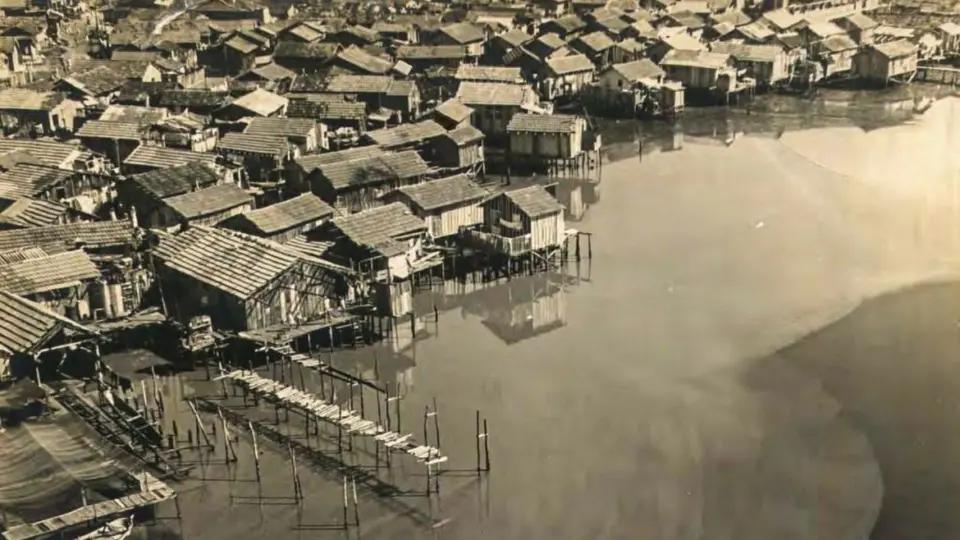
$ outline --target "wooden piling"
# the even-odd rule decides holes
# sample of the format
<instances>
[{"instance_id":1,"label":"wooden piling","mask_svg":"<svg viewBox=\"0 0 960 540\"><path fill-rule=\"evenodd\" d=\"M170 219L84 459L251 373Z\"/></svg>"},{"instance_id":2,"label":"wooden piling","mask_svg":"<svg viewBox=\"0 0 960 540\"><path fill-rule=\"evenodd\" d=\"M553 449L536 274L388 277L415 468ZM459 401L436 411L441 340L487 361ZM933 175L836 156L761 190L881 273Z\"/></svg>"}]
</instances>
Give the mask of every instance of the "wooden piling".
<instances>
[{"instance_id":1,"label":"wooden piling","mask_svg":"<svg viewBox=\"0 0 960 540\"><path fill-rule=\"evenodd\" d=\"M481 442L480 419L480 412L478 409L476 412L476 470L478 477L481 472Z\"/></svg>"},{"instance_id":2,"label":"wooden piling","mask_svg":"<svg viewBox=\"0 0 960 540\"><path fill-rule=\"evenodd\" d=\"M355 478L351 476L352 488L352 493L354 509L354 513L355 525L359 527L360 523L360 517L358 501L356 482Z\"/></svg>"},{"instance_id":3,"label":"wooden piling","mask_svg":"<svg viewBox=\"0 0 960 540\"><path fill-rule=\"evenodd\" d=\"M347 479L344 475L342 487L343 503L342 509L343 513L343 526L344 530L347 530L349 525L348 520L348 509L347 486Z\"/></svg>"},{"instance_id":4,"label":"wooden piling","mask_svg":"<svg viewBox=\"0 0 960 540\"><path fill-rule=\"evenodd\" d=\"M483 421L484 441L484 449L485 463L485 467L486 473L490 471L489 445L489 435L486 417Z\"/></svg>"},{"instance_id":5,"label":"wooden piling","mask_svg":"<svg viewBox=\"0 0 960 540\"><path fill-rule=\"evenodd\" d=\"M296 456L293 450L292 444L288 444L288 449L291 460L292 475L293 479L294 493L295 502L301 503L303 497L302 495L301 486L296 463Z\"/></svg>"},{"instance_id":6,"label":"wooden piling","mask_svg":"<svg viewBox=\"0 0 960 540\"><path fill-rule=\"evenodd\" d=\"M254 426L252 421L248 421L248 426L250 430L253 443L253 448L255 464L255 468L256 476L258 484L262 482L260 462L259 450L257 436Z\"/></svg>"}]
</instances>

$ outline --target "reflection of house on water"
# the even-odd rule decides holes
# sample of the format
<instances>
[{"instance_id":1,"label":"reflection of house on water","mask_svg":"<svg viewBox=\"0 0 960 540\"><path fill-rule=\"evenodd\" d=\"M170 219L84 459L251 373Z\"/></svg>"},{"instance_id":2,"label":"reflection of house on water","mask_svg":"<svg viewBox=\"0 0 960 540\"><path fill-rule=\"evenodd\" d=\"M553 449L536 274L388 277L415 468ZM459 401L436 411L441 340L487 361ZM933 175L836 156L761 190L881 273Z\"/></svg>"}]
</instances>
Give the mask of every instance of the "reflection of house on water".
<instances>
[{"instance_id":1,"label":"reflection of house on water","mask_svg":"<svg viewBox=\"0 0 960 540\"><path fill-rule=\"evenodd\" d=\"M536 184L542 185L547 188L564 208L564 220L577 222L583 219L588 209L600 201L600 178L598 173L596 178L552 176L516 177L510 177L510 188L513 189ZM488 176L486 179L505 180L495 176Z\"/></svg>"},{"instance_id":2,"label":"reflection of house on water","mask_svg":"<svg viewBox=\"0 0 960 540\"><path fill-rule=\"evenodd\" d=\"M424 313L431 310L434 303L440 311L449 311L459 308L462 316L472 315L481 319L484 326L507 344L512 344L560 328L566 324L566 307L565 288L579 284L580 279L556 272L542 274L498 282L446 281L443 290L425 291L416 297L415 306Z\"/></svg>"}]
</instances>

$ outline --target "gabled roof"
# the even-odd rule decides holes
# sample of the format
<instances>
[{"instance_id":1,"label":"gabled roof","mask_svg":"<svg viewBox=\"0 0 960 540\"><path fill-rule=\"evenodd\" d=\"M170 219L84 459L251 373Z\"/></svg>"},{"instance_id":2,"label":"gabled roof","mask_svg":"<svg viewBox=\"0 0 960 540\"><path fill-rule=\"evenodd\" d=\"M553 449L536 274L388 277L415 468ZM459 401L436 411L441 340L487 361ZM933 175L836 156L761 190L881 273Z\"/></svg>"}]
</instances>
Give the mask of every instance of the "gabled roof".
<instances>
[{"instance_id":1,"label":"gabled roof","mask_svg":"<svg viewBox=\"0 0 960 540\"><path fill-rule=\"evenodd\" d=\"M66 206L52 202L26 198L15 201L0 212L0 223L8 226L26 228L56 224L69 210Z\"/></svg>"},{"instance_id":2,"label":"gabled roof","mask_svg":"<svg viewBox=\"0 0 960 540\"><path fill-rule=\"evenodd\" d=\"M32 353L40 349L52 338L63 331L85 335L94 335L92 331L52 311L41 305L8 292L0 291L0 328L5 329L0 334L0 349L22 354Z\"/></svg>"},{"instance_id":3,"label":"gabled roof","mask_svg":"<svg viewBox=\"0 0 960 540\"><path fill-rule=\"evenodd\" d=\"M595 67L592 61L581 53L572 55L547 59L546 64L550 72L555 75L560 76L573 73L579 73L593 71Z\"/></svg>"},{"instance_id":4,"label":"gabled roof","mask_svg":"<svg viewBox=\"0 0 960 540\"><path fill-rule=\"evenodd\" d=\"M77 242L91 248L106 248L130 245L135 244L135 231L129 222L125 220L119 221L107 221L79 222L64 224L4 231L0 231L0 252L27 247L39 246L43 247L48 245L73 247Z\"/></svg>"},{"instance_id":5,"label":"gabled roof","mask_svg":"<svg viewBox=\"0 0 960 540\"><path fill-rule=\"evenodd\" d=\"M458 175L450 177L426 182L410 186L406 186L398 190L425 211L430 211L471 202L480 202L488 195L487 191L479 186L469 177L465 175Z\"/></svg>"},{"instance_id":6,"label":"gabled roof","mask_svg":"<svg viewBox=\"0 0 960 540\"><path fill-rule=\"evenodd\" d=\"M409 180L424 176L430 172L430 168L418 153L413 150L394 153L386 153L342 161L338 161L314 165L321 176L326 179L335 190L342 190L365 185L372 185L399 180Z\"/></svg>"},{"instance_id":7,"label":"gabled roof","mask_svg":"<svg viewBox=\"0 0 960 540\"><path fill-rule=\"evenodd\" d=\"M462 59L467 57L469 53L468 49L464 46L460 45L444 45L438 46L416 45L399 46L396 51L396 57L407 61L414 60L427 60L434 59L439 60Z\"/></svg>"},{"instance_id":8,"label":"gabled roof","mask_svg":"<svg viewBox=\"0 0 960 540\"><path fill-rule=\"evenodd\" d=\"M396 239L412 234L426 231L427 227L425 221L413 214L403 203L392 203L387 205L336 218L332 220L333 225L358 246L375 249L380 246L393 243Z\"/></svg>"},{"instance_id":9,"label":"gabled roof","mask_svg":"<svg viewBox=\"0 0 960 540\"><path fill-rule=\"evenodd\" d=\"M148 167L158 169L176 167L192 163L202 163L215 166L217 157L215 154L194 152L180 149L146 145L140 145L124 160L124 164L129 166Z\"/></svg>"},{"instance_id":10,"label":"gabled roof","mask_svg":"<svg viewBox=\"0 0 960 540\"><path fill-rule=\"evenodd\" d=\"M275 113L287 105L288 99L263 89L259 88L251 92L234 100L229 106L238 107L261 116L268 116Z\"/></svg>"},{"instance_id":11,"label":"gabled roof","mask_svg":"<svg viewBox=\"0 0 960 540\"><path fill-rule=\"evenodd\" d=\"M275 117L277 118L255 118L250 121L243 132L256 135L275 135L289 138L296 137L306 137L311 133L315 132L317 127L316 122L312 119L306 118Z\"/></svg>"},{"instance_id":12,"label":"gabled roof","mask_svg":"<svg viewBox=\"0 0 960 540\"><path fill-rule=\"evenodd\" d=\"M159 169L132 176L124 181L135 185L143 192L159 200L187 193L196 188L204 188L218 183L220 179L218 174L209 166L200 162L193 162L182 165Z\"/></svg>"},{"instance_id":13,"label":"gabled roof","mask_svg":"<svg viewBox=\"0 0 960 540\"><path fill-rule=\"evenodd\" d=\"M841 19L846 21L851 27L861 30L873 29L879 26L879 23L872 19L862 12L856 12L841 18Z\"/></svg>"},{"instance_id":14,"label":"gabled roof","mask_svg":"<svg viewBox=\"0 0 960 540\"><path fill-rule=\"evenodd\" d=\"M844 33L845 34L833 35L823 40L821 45L824 50L835 53L859 48L857 44L848 35Z\"/></svg>"},{"instance_id":15,"label":"gabled roof","mask_svg":"<svg viewBox=\"0 0 960 540\"><path fill-rule=\"evenodd\" d=\"M658 79L664 76L665 72L659 66L649 59L644 58L639 60L630 62L611 65L608 69L615 71L622 77L627 80L634 83L644 80L651 79Z\"/></svg>"},{"instance_id":16,"label":"gabled roof","mask_svg":"<svg viewBox=\"0 0 960 540\"><path fill-rule=\"evenodd\" d=\"M336 34L346 34L360 39L369 44L376 43L379 39L379 35L371 29L363 26L355 25L352 25L341 28Z\"/></svg>"},{"instance_id":17,"label":"gabled roof","mask_svg":"<svg viewBox=\"0 0 960 540\"><path fill-rule=\"evenodd\" d=\"M518 47L533 40L535 37L519 29L513 29L495 38L502 41L511 47Z\"/></svg>"},{"instance_id":18,"label":"gabled roof","mask_svg":"<svg viewBox=\"0 0 960 540\"><path fill-rule=\"evenodd\" d=\"M724 42L716 42L711 45L711 51L721 53L728 54L736 60L750 62L775 62L783 53L781 47L774 45L753 45L740 43Z\"/></svg>"},{"instance_id":19,"label":"gabled roof","mask_svg":"<svg viewBox=\"0 0 960 540\"><path fill-rule=\"evenodd\" d=\"M294 162L303 170L305 174L310 174L318 169L322 165L367 158L375 156L382 156L388 154L384 150L377 146L361 146L342 150L317 154L309 154L298 157Z\"/></svg>"},{"instance_id":20,"label":"gabled roof","mask_svg":"<svg viewBox=\"0 0 960 540\"><path fill-rule=\"evenodd\" d=\"M832 22L819 21L817 22L812 22L806 27L804 31L808 32L822 39L833 36L845 34L844 30Z\"/></svg>"},{"instance_id":21,"label":"gabled roof","mask_svg":"<svg viewBox=\"0 0 960 540\"><path fill-rule=\"evenodd\" d=\"M302 43L291 41L282 41L277 44L274 53L274 59L328 59L333 58L342 47L339 43L320 42Z\"/></svg>"},{"instance_id":22,"label":"gabled roof","mask_svg":"<svg viewBox=\"0 0 960 540\"><path fill-rule=\"evenodd\" d=\"M711 69L719 69L727 66L731 55L702 51L670 50L661 62L661 65L672 66L676 66L697 67Z\"/></svg>"},{"instance_id":23,"label":"gabled roof","mask_svg":"<svg viewBox=\"0 0 960 540\"><path fill-rule=\"evenodd\" d=\"M563 211L564 207L542 186L538 185L534 185L525 188L507 191L501 194L518 206L520 210L530 218L535 218Z\"/></svg>"},{"instance_id":24,"label":"gabled roof","mask_svg":"<svg viewBox=\"0 0 960 540\"><path fill-rule=\"evenodd\" d=\"M911 42L906 40L895 40L878 44L871 46L879 53L888 58L897 58L909 56L914 56L918 54L918 46Z\"/></svg>"},{"instance_id":25,"label":"gabled roof","mask_svg":"<svg viewBox=\"0 0 960 540\"><path fill-rule=\"evenodd\" d=\"M951 35L960 35L960 25L953 21L949 21L938 26L937 29L946 34Z\"/></svg>"},{"instance_id":26,"label":"gabled roof","mask_svg":"<svg viewBox=\"0 0 960 540\"><path fill-rule=\"evenodd\" d=\"M545 24L549 23L551 26L555 25L561 29L566 34L573 33L585 29L587 26L587 22L575 14L571 14L543 23Z\"/></svg>"},{"instance_id":27,"label":"gabled roof","mask_svg":"<svg viewBox=\"0 0 960 540\"><path fill-rule=\"evenodd\" d=\"M767 12L763 14L761 18L773 26L776 31L784 31L789 30L803 22L803 20L800 16L796 15L785 9L781 9Z\"/></svg>"},{"instance_id":28,"label":"gabled roof","mask_svg":"<svg viewBox=\"0 0 960 540\"><path fill-rule=\"evenodd\" d=\"M18 164L0 174L0 198L7 199L16 199L35 196L48 189L73 177L74 172L61 169L44 166L28 164Z\"/></svg>"},{"instance_id":29,"label":"gabled roof","mask_svg":"<svg viewBox=\"0 0 960 540\"><path fill-rule=\"evenodd\" d=\"M629 22L618 16L596 20L595 25L603 30L612 34L619 35L626 31L631 26Z\"/></svg>"},{"instance_id":30,"label":"gabled roof","mask_svg":"<svg viewBox=\"0 0 960 540\"><path fill-rule=\"evenodd\" d=\"M194 219L226 211L252 202L252 197L234 183L225 183L163 199L163 203L184 219Z\"/></svg>"},{"instance_id":31,"label":"gabled roof","mask_svg":"<svg viewBox=\"0 0 960 540\"><path fill-rule=\"evenodd\" d=\"M66 94L54 92L41 92L19 88L7 88L0 91L0 110L49 111L61 103L66 99Z\"/></svg>"},{"instance_id":32,"label":"gabled roof","mask_svg":"<svg viewBox=\"0 0 960 540\"><path fill-rule=\"evenodd\" d=\"M730 24L735 27L750 23L752 20L750 16L738 9L732 9L722 12L724 13L715 13L710 16L711 21L715 24L726 23Z\"/></svg>"},{"instance_id":33,"label":"gabled roof","mask_svg":"<svg viewBox=\"0 0 960 540\"><path fill-rule=\"evenodd\" d=\"M285 137L273 135L258 135L247 133L230 132L220 138L216 146L217 151L242 152L276 156L284 156L290 149L288 141Z\"/></svg>"},{"instance_id":34,"label":"gabled roof","mask_svg":"<svg viewBox=\"0 0 960 540\"><path fill-rule=\"evenodd\" d=\"M704 44L695 38L685 33L680 33L672 35L665 35L660 37L660 42L664 43L670 50L689 51L699 51L705 48Z\"/></svg>"},{"instance_id":35,"label":"gabled roof","mask_svg":"<svg viewBox=\"0 0 960 540\"><path fill-rule=\"evenodd\" d=\"M491 82L502 82L507 83L522 84L524 80L521 73L521 68L517 67L489 66L482 66L467 64L461 64L458 68L455 76L457 80L464 81Z\"/></svg>"},{"instance_id":36,"label":"gabled roof","mask_svg":"<svg viewBox=\"0 0 960 540\"><path fill-rule=\"evenodd\" d=\"M284 79L292 79L297 76L295 72L272 62L265 65L256 67L250 70L245 74L238 77L238 79L246 77L248 78L255 77L265 81L274 81Z\"/></svg>"},{"instance_id":37,"label":"gabled roof","mask_svg":"<svg viewBox=\"0 0 960 540\"><path fill-rule=\"evenodd\" d=\"M0 154L9 154L13 152L22 152L35 157L40 164L64 169L73 170L75 160L91 156L91 152L83 148L68 144L49 141L17 139L8 139L0 138Z\"/></svg>"},{"instance_id":38,"label":"gabled roof","mask_svg":"<svg viewBox=\"0 0 960 540\"><path fill-rule=\"evenodd\" d=\"M366 105L362 102L347 101L343 99L333 99L325 100L308 98L302 99L290 99L287 111L287 116L293 118L308 118L318 120L362 120L366 114Z\"/></svg>"},{"instance_id":39,"label":"gabled roof","mask_svg":"<svg viewBox=\"0 0 960 540\"><path fill-rule=\"evenodd\" d=\"M393 66L392 62L372 55L357 47L350 47L339 52L336 57L341 61L351 65L362 73L376 75L382 75L390 72Z\"/></svg>"},{"instance_id":40,"label":"gabled roof","mask_svg":"<svg viewBox=\"0 0 960 540\"><path fill-rule=\"evenodd\" d=\"M244 221L263 236L267 236L279 233L314 222L331 217L334 213L334 209L321 199L310 193L305 193L294 198L236 216L230 220ZM230 229L229 221L222 224Z\"/></svg>"},{"instance_id":41,"label":"gabled roof","mask_svg":"<svg viewBox=\"0 0 960 540\"><path fill-rule=\"evenodd\" d=\"M665 16L664 19L674 22L678 25L693 30L702 28L706 26L705 20L697 14L687 11L681 11L679 12L671 13Z\"/></svg>"},{"instance_id":42,"label":"gabled roof","mask_svg":"<svg viewBox=\"0 0 960 540\"><path fill-rule=\"evenodd\" d=\"M440 32L444 34L459 44L468 44L483 41L486 37L482 29L468 22L462 22L440 28Z\"/></svg>"},{"instance_id":43,"label":"gabled roof","mask_svg":"<svg viewBox=\"0 0 960 540\"><path fill-rule=\"evenodd\" d=\"M766 25L759 21L756 21L736 28L735 31L740 33L747 38L758 42L762 42L776 35L775 32Z\"/></svg>"},{"instance_id":44,"label":"gabled roof","mask_svg":"<svg viewBox=\"0 0 960 540\"><path fill-rule=\"evenodd\" d=\"M145 126L135 122L125 122L98 120L88 120L83 125L76 133L77 137L82 138L95 138L138 141L142 138Z\"/></svg>"},{"instance_id":45,"label":"gabled roof","mask_svg":"<svg viewBox=\"0 0 960 540\"><path fill-rule=\"evenodd\" d=\"M445 134L446 137L459 147L483 140L485 136L480 130L468 124L459 127Z\"/></svg>"},{"instance_id":46,"label":"gabled roof","mask_svg":"<svg viewBox=\"0 0 960 540\"><path fill-rule=\"evenodd\" d=\"M428 120L420 122L404 124L368 132L365 134L365 138L385 149L389 149L422 142L438 137L446 133L445 129L433 120Z\"/></svg>"},{"instance_id":47,"label":"gabled roof","mask_svg":"<svg viewBox=\"0 0 960 540\"><path fill-rule=\"evenodd\" d=\"M31 295L73 287L85 282L100 278L100 272L87 254L82 250L73 250L21 261L0 266L0 290L6 291L19 295Z\"/></svg>"},{"instance_id":48,"label":"gabled roof","mask_svg":"<svg viewBox=\"0 0 960 540\"><path fill-rule=\"evenodd\" d=\"M513 115L507 127L507 132L551 133L571 133L576 131L580 121L579 117L573 115L551 114L540 114L518 113Z\"/></svg>"},{"instance_id":49,"label":"gabled roof","mask_svg":"<svg viewBox=\"0 0 960 540\"><path fill-rule=\"evenodd\" d=\"M473 113L473 109L467 106L455 99L449 99L435 108L435 113L451 120L457 123L461 122L470 118Z\"/></svg>"},{"instance_id":50,"label":"gabled roof","mask_svg":"<svg viewBox=\"0 0 960 540\"><path fill-rule=\"evenodd\" d=\"M574 44L578 43L582 44L591 51L596 52L601 52L606 50L615 45L615 43L606 33L598 31L577 38L574 42Z\"/></svg>"},{"instance_id":51,"label":"gabled roof","mask_svg":"<svg viewBox=\"0 0 960 540\"><path fill-rule=\"evenodd\" d=\"M124 122L128 123L145 124L152 124L163 120L169 113L168 109L161 108L121 105L110 105L99 117L100 121Z\"/></svg>"},{"instance_id":52,"label":"gabled roof","mask_svg":"<svg viewBox=\"0 0 960 540\"><path fill-rule=\"evenodd\" d=\"M480 105L509 106L518 106L534 104L536 100L533 89L526 85L521 85L498 83L461 82L456 96L457 99L469 106Z\"/></svg>"}]
</instances>

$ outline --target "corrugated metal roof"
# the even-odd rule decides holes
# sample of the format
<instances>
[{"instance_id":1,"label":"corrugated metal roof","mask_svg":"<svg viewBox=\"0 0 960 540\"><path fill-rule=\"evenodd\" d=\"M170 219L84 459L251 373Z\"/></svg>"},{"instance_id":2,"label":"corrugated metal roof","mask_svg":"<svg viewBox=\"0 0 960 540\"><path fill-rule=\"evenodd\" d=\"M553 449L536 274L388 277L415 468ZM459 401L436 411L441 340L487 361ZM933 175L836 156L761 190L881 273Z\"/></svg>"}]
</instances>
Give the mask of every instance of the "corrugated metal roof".
<instances>
[{"instance_id":1,"label":"corrugated metal roof","mask_svg":"<svg viewBox=\"0 0 960 540\"><path fill-rule=\"evenodd\" d=\"M244 152L276 156L281 156L286 154L289 150L289 145L285 137L273 135L260 135L245 133L231 132L222 137L218 142L216 148L218 151L237 152Z\"/></svg>"},{"instance_id":2,"label":"corrugated metal roof","mask_svg":"<svg viewBox=\"0 0 960 540\"><path fill-rule=\"evenodd\" d=\"M479 202L487 196L488 192L475 183L471 178L465 175L457 175L451 177L430 181L415 185L402 187L399 191L424 210L429 211L469 202Z\"/></svg>"},{"instance_id":3,"label":"corrugated metal roof","mask_svg":"<svg viewBox=\"0 0 960 540\"><path fill-rule=\"evenodd\" d=\"M538 185L535 185L524 188L515 190L506 191L503 195L513 202L530 218L535 218L554 213L563 211L563 206L542 186Z\"/></svg>"},{"instance_id":4,"label":"corrugated metal roof","mask_svg":"<svg viewBox=\"0 0 960 540\"><path fill-rule=\"evenodd\" d=\"M27 197L31 197L72 177L74 172L52 167L27 164L17 164L12 168L0 174L0 197L10 199L17 199Z\"/></svg>"},{"instance_id":5,"label":"corrugated metal roof","mask_svg":"<svg viewBox=\"0 0 960 540\"><path fill-rule=\"evenodd\" d=\"M252 203L252 197L233 183L225 183L163 199L163 203L169 207L180 216L186 219L192 219L209 215Z\"/></svg>"},{"instance_id":6,"label":"corrugated metal roof","mask_svg":"<svg viewBox=\"0 0 960 540\"><path fill-rule=\"evenodd\" d=\"M20 354L30 353L42 347L47 340L55 336L60 328L86 335L93 334L82 326L48 309L41 305L5 291L0 291L0 328L4 329L0 334L0 348Z\"/></svg>"},{"instance_id":7,"label":"corrugated metal roof","mask_svg":"<svg viewBox=\"0 0 960 540\"><path fill-rule=\"evenodd\" d=\"M125 165L156 168L167 168L176 167L192 163L204 163L210 166L216 165L217 155L210 153L200 153L172 148L144 145L142 144L123 161Z\"/></svg>"},{"instance_id":8,"label":"corrugated metal roof","mask_svg":"<svg viewBox=\"0 0 960 540\"><path fill-rule=\"evenodd\" d=\"M391 153L346 161L340 161L316 166L322 176L327 179L335 190L340 190L348 188L382 183L390 181L412 179L425 175L430 172L430 168L416 151L411 150L397 153Z\"/></svg>"},{"instance_id":9,"label":"corrugated metal roof","mask_svg":"<svg viewBox=\"0 0 960 540\"><path fill-rule=\"evenodd\" d=\"M76 135L80 138L97 138L121 140L140 140L145 127L135 122L127 122L96 120L89 120L77 131Z\"/></svg>"},{"instance_id":10,"label":"corrugated metal roof","mask_svg":"<svg viewBox=\"0 0 960 540\"><path fill-rule=\"evenodd\" d=\"M19 295L29 295L69 288L100 277L100 271L83 250L73 250L37 258L33 258L0 266L0 289Z\"/></svg>"},{"instance_id":11,"label":"corrugated metal roof","mask_svg":"<svg viewBox=\"0 0 960 540\"><path fill-rule=\"evenodd\" d=\"M256 118L252 119L243 132L255 135L273 135L287 137L305 137L316 129L316 123L313 119L305 118L276 118Z\"/></svg>"},{"instance_id":12,"label":"corrugated metal roof","mask_svg":"<svg viewBox=\"0 0 960 540\"><path fill-rule=\"evenodd\" d=\"M0 211L0 222L14 227L35 227L55 224L68 212L68 208L59 204L47 201L24 198L16 200L11 205Z\"/></svg>"},{"instance_id":13,"label":"corrugated metal roof","mask_svg":"<svg viewBox=\"0 0 960 540\"><path fill-rule=\"evenodd\" d=\"M66 245L71 247L76 243L81 243L92 248L99 248L119 246L133 244L135 240L135 232L130 223L124 219L116 221L80 222L64 224L4 231L0 231L0 251L4 251L33 246L45 246L49 244L62 246Z\"/></svg>"},{"instance_id":14,"label":"corrugated metal roof","mask_svg":"<svg viewBox=\"0 0 960 540\"><path fill-rule=\"evenodd\" d=\"M345 216L335 218L332 223L351 240L358 245L373 248L393 242L396 238L418 232L428 230L425 221L415 215L402 203L393 203L384 206L371 209Z\"/></svg>"},{"instance_id":15,"label":"corrugated metal roof","mask_svg":"<svg viewBox=\"0 0 960 540\"><path fill-rule=\"evenodd\" d=\"M220 179L219 175L209 166L198 162L178 166L155 170L132 176L123 182L133 183L143 192L157 199L162 199L187 193L198 187L201 189L218 183Z\"/></svg>"},{"instance_id":16,"label":"corrugated metal roof","mask_svg":"<svg viewBox=\"0 0 960 540\"><path fill-rule=\"evenodd\" d=\"M227 230L204 227L192 227L177 235L164 235L154 253L165 262L167 267L241 299L247 299L265 287L302 260L315 261L306 258L300 253L275 242Z\"/></svg>"},{"instance_id":17,"label":"corrugated metal roof","mask_svg":"<svg viewBox=\"0 0 960 540\"><path fill-rule=\"evenodd\" d=\"M462 82L459 87L456 98L467 105L518 106L535 103L535 95L532 89L527 85L496 83Z\"/></svg>"},{"instance_id":18,"label":"corrugated metal roof","mask_svg":"<svg viewBox=\"0 0 960 540\"><path fill-rule=\"evenodd\" d=\"M242 214L239 218L247 221L263 234L268 235L279 233L305 224L327 218L334 214L334 209L321 199L310 193L306 193L291 199L249 212Z\"/></svg>"},{"instance_id":19,"label":"corrugated metal roof","mask_svg":"<svg viewBox=\"0 0 960 540\"><path fill-rule=\"evenodd\" d=\"M400 147L405 145L418 143L441 136L446 133L445 129L433 120L429 120L421 122L401 125L368 132L364 136L385 149Z\"/></svg>"},{"instance_id":20,"label":"corrugated metal roof","mask_svg":"<svg viewBox=\"0 0 960 540\"><path fill-rule=\"evenodd\" d=\"M576 131L578 126L578 117L573 115L553 115L519 113L512 116L507 128L508 132L558 133L572 133Z\"/></svg>"}]
</instances>

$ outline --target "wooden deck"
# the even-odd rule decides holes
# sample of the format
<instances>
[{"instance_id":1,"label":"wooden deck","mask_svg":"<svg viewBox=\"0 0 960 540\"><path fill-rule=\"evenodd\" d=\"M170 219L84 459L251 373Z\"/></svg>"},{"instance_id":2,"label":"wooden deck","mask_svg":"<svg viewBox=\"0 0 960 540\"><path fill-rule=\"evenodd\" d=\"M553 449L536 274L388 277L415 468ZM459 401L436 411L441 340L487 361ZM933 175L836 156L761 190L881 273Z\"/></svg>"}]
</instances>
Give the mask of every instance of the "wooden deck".
<instances>
[{"instance_id":1,"label":"wooden deck","mask_svg":"<svg viewBox=\"0 0 960 540\"><path fill-rule=\"evenodd\" d=\"M484 251L507 255L511 257L519 256L532 251L532 239L529 234L516 237L507 237L485 232L473 230L463 230L464 239L469 246Z\"/></svg>"},{"instance_id":2,"label":"wooden deck","mask_svg":"<svg viewBox=\"0 0 960 540\"><path fill-rule=\"evenodd\" d=\"M33 523L22 524L11 528L3 533L3 540L26 540L50 536L73 529L86 527L90 524L113 520L144 508L150 507L175 497L176 493L164 483L145 472L138 475L141 487L141 492L85 506L64 514Z\"/></svg>"}]
</instances>

